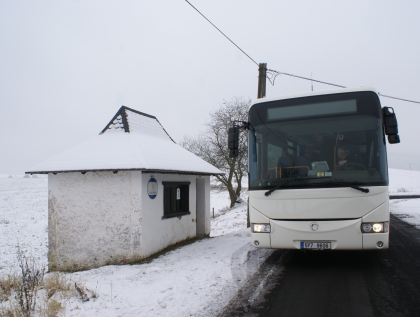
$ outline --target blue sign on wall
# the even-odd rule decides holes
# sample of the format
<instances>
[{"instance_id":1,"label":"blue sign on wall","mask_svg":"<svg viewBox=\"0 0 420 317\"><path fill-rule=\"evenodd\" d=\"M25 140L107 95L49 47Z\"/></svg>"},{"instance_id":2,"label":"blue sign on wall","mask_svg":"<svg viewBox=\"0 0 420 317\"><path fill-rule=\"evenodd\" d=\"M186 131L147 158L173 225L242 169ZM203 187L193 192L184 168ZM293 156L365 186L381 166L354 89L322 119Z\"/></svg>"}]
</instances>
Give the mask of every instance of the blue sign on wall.
<instances>
[{"instance_id":1,"label":"blue sign on wall","mask_svg":"<svg viewBox=\"0 0 420 317\"><path fill-rule=\"evenodd\" d=\"M150 199L154 199L157 196L158 192L158 184L155 178L150 178L150 179L147 186L147 192L149 196Z\"/></svg>"}]
</instances>

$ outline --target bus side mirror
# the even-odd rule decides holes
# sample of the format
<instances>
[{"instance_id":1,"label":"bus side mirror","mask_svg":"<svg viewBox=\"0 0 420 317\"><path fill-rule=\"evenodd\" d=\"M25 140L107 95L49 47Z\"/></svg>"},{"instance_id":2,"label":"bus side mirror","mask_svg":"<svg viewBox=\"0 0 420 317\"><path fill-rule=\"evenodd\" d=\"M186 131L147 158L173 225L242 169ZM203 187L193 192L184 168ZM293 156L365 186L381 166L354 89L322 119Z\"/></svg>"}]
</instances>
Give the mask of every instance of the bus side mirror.
<instances>
[{"instance_id":1,"label":"bus side mirror","mask_svg":"<svg viewBox=\"0 0 420 317\"><path fill-rule=\"evenodd\" d=\"M400 143L400 139L398 133L398 126L396 116L394 112L394 109L390 107L384 107L383 110L383 116L384 120L385 132L388 137L388 142L391 144Z\"/></svg>"},{"instance_id":2,"label":"bus side mirror","mask_svg":"<svg viewBox=\"0 0 420 317\"><path fill-rule=\"evenodd\" d=\"M229 154L229 158L234 158L238 157L239 153L239 128L237 127L233 127L228 129L228 144Z\"/></svg>"}]
</instances>

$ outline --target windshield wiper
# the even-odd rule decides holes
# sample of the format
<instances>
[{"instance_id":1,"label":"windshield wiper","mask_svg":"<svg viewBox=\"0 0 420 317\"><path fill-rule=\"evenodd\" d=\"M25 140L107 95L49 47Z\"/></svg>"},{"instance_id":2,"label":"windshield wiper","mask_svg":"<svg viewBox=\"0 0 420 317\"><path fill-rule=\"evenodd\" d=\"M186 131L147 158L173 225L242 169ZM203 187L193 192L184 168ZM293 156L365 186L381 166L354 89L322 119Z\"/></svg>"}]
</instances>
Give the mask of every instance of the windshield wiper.
<instances>
[{"instance_id":1,"label":"windshield wiper","mask_svg":"<svg viewBox=\"0 0 420 317\"><path fill-rule=\"evenodd\" d=\"M306 178L291 178L284 182L285 183L280 184L275 187L271 189L266 192L265 191L265 196L269 196L271 193L287 184L288 184L293 181L297 180L299 181L311 179L316 179L329 178L327 177L308 177Z\"/></svg>"},{"instance_id":2,"label":"windshield wiper","mask_svg":"<svg viewBox=\"0 0 420 317\"><path fill-rule=\"evenodd\" d=\"M348 187L361 191L365 193L369 193L370 190L368 188L364 188L357 186L350 186L349 184L342 182L331 182L331 184L335 184L342 185L344 187Z\"/></svg>"}]
</instances>

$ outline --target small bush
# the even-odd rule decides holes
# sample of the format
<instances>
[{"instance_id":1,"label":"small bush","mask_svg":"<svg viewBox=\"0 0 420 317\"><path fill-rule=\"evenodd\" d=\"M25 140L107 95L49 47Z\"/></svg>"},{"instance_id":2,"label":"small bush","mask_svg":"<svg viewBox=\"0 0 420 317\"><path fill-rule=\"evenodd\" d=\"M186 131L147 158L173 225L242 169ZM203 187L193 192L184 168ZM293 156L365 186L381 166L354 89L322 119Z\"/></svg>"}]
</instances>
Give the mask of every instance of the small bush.
<instances>
[{"instance_id":1,"label":"small bush","mask_svg":"<svg viewBox=\"0 0 420 317\"><path fill-rule=\"evenodd\" d=\"M21 269L21 284L17 290L16 296L19 304L22 311L28 315L30 315L32 311L35 311L37 297L37 293L41 285L42 285L45 272L45 266L39 266L36 262L34 257L28 257L18 248L17 256L19 261L19 265Z\"/></svg>"},{"instance_id":2,"label":"small bush","mask_svg":"<svg viewBox=\"0 0 420 317\"><path fill-rule=\"evenodd\" d=\"M28 317L32 316L49 317L56 317L63 313L65 308L65 302L71 298L80 296L82 301L87 301L97 297L97 292L90 290L81 284L77 285L72 281L63 273L56 272L45 274L45 266L41 266L37 264L34 257L25 255L18 246L18 257L20 270L20 274L10 274L4 277L0 277L0 317Z\"/></svg>"},{"instance_id":3,"label":"small bush","mask_svg":"<svg viewBox=\"0 0 420 317\"><path fill-rule=\"evenodd\" d=\"M397 192L408 192L410 191L405 188L399 188L398 187Z\"/></svg>"}]
</instances>

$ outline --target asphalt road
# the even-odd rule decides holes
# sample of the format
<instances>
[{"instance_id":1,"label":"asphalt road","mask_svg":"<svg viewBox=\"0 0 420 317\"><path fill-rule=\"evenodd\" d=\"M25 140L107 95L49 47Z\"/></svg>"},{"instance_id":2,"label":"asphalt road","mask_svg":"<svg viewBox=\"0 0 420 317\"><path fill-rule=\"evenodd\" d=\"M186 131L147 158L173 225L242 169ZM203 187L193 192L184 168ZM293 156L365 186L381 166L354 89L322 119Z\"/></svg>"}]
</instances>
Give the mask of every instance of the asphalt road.
<instances>
[{"instance_id":1,"label":"asphalt road","mask_svg":"<svg viewBox=\"0 0 420 317\"><path fill-rule=\"evenodd\" d=\"M390 249L383 251L314 251L310 252L292 251L276 251L265 263L258 274L253 276L220 316L334 316L393 316L420 316L420 231L391 215L390 240Z\"/></svg>"}]
</instances>

